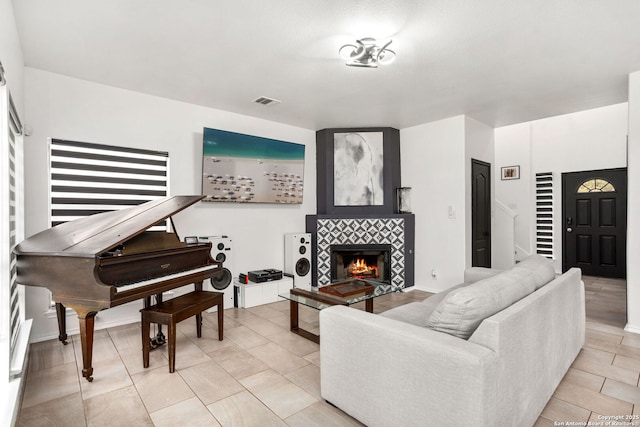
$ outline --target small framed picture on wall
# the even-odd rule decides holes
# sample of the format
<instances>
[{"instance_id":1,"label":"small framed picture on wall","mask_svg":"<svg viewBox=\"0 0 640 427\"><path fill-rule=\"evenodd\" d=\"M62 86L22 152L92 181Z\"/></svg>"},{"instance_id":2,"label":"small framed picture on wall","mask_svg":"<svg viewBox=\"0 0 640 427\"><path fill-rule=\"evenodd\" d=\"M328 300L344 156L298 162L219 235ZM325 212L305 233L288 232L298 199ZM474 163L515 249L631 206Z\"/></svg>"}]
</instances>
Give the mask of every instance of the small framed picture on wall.
<instances>
[{"instance_id":1,"label":"small framed picture on wall","mask_svg":"<svg viewBox=\"0 0 640 427\"><path fill-rule=\"evenodd\" d=\"M517 165L516 166L512 166L502 167L501 170L501 179L504 180L511 180L520 179L520 167L521 166Z\"/></svg>"}]
</instances>

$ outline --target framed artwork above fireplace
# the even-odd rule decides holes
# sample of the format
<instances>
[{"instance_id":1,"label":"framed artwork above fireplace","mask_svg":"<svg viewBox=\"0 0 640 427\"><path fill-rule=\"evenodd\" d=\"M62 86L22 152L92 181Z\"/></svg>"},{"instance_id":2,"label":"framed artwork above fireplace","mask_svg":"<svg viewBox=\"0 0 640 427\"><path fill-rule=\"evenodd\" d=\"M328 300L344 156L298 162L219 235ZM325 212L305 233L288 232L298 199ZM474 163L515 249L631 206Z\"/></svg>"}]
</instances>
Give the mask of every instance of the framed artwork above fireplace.
<instances>
[{"instance_id":1,"label":"framed artwork above fireplace","mask_svg":"<svg viewBox=\"0 0 640 427\"><path fill-rule=\"evenodd\" d=\"M383 183L384 171L383 132L345 132L343 133L334 133L334 206L379 206L384 204L384 188Z\"/></svg>"},{"instance_id":2,"label":"framed artwork above fireplace","mask_svg":"<svg viewBox=\"0 0 640 427\"><path fill-rule=\"evenodd\" d=\"M397 212L396 189L401 186L399 131L393 128L340 128L319 130L316 134L317 184L317 214L392 214Z\"/></svg>"}]
</instances>

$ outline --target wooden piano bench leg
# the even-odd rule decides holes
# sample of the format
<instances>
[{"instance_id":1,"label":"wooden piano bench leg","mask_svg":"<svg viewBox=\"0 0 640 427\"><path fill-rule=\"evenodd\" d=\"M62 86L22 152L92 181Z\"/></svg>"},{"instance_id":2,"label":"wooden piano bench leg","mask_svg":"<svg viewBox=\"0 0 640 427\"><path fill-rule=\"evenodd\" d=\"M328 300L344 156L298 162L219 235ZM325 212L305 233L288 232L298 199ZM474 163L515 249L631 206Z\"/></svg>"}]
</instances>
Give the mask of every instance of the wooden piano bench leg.
<instances>
[{"instance_id":1,"label":"wooden piano bench leg","mask_svg":"<svg viewBox=\"0 0 640 427\"><path fill-rule=\"evenodd\" d=\"M218 309L218 330L219 340L223 340L223 293L197 290L192 292L152 306L141 309L143 365L146 369L149 365L150 338L149 340L150 323L156 323L168 326L168 343L169 373L175 372L176 334L176 324L181 321L194 316L196 317L196 331L199 339L202 334L202 311L217 305Z\"/></svg>"},{"instance_id":2,"label":"wooden piano bench leg","mask_svg":"<svg viewBox=\"0 0 640 427\"><path fill-rule=\"evenodd\" d=\"M202 314L201 312L197 314L196 313L195 319L196 317L196 328L197 338L201 338L202 334Z\"/></svg>"}]
</instances>

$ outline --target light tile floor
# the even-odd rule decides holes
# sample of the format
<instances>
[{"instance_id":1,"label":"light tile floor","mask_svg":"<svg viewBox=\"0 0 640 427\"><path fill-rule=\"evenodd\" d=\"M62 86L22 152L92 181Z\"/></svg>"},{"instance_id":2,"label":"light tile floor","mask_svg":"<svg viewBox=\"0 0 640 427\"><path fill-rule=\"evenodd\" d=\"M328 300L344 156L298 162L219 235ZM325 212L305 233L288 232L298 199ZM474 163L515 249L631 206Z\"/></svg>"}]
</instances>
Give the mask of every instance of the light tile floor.
<instances>
[{"instance_id":1,"label":"light tile floor","mask_svg":"<svg viewBox=\"0 0 640 427\"><path fill-rule=\"evenodd\" d=\"M225 339L218 342L216 314L205 313L202 338L196 338L194 320L189 319L178 325L176 373L169 375L166 346L151 352L150 368L142 368L139 323L96 331L94 346L94 381L88 384L81 376L81 356L78 335L65 347L56 340L31 344L29 366L18 426L255 426L361 426L357 421L323 401L320 394L319 346L289 332L289 302L280 302L248 309L226 309L225 314ZM536 427L551 426L560 421L598 421L598 415L615 415L640 414L640 336L622 331L625 323L626 284L620 280L584 278L587 298L587 336L585 346L537 421ZM384 296L375 300L374 309L378 312L430 296L426 292L413 291ZM318 311L301 307L301 327L318 332Z\"/></svg>"}]
</instances>

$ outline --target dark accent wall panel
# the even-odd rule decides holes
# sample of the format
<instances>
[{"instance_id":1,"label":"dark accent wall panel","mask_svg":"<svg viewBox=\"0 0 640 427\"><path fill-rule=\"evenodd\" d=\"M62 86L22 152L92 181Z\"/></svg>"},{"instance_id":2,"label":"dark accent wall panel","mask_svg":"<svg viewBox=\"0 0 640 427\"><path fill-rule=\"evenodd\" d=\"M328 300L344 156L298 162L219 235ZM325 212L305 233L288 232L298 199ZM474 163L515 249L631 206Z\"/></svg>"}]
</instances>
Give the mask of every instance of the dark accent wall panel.
<instances>
[{"instance_id":1,"label":"dark accent wall panel","mask_svg":"<svg viewBox=\"0 0 640 427\"><path fill-rule=\"evenodd\" d=\"M377 128L342 128L324 129L316 132L317 207L317 214L343 214L347 215L370 214L389 215L397 212L396 189L401 186L400 147L399 130L388 127L381 127ZM383 170L383 178L384 200L383 205L369 206L334 206L334 133L360 133L362 132L383 132L383 155L384 159Z\"/></svg>"}]
</instances>

